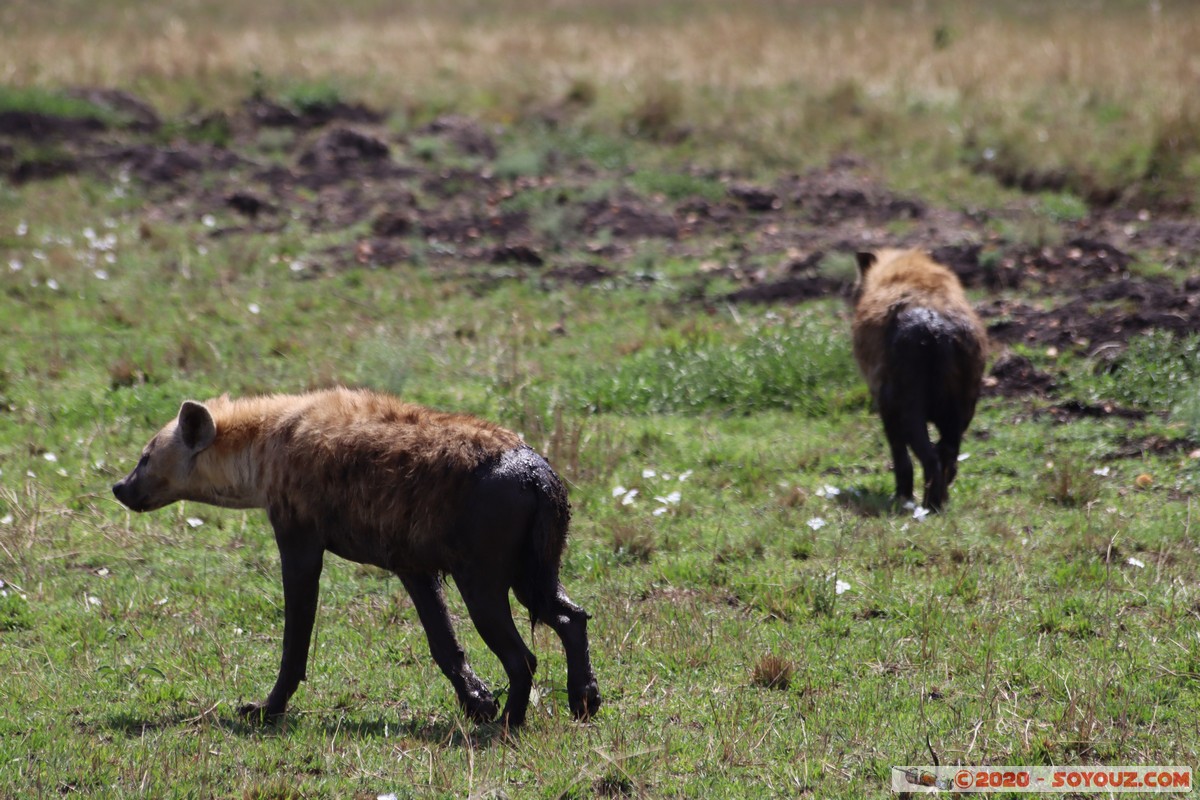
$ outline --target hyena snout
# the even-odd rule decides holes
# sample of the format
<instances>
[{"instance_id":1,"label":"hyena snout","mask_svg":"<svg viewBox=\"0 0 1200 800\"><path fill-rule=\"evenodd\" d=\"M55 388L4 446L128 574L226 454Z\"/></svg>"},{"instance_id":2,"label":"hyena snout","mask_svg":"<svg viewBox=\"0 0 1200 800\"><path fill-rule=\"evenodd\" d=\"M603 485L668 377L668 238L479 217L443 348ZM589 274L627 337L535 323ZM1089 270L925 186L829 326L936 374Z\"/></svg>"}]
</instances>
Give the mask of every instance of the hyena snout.
<instances>
[{"instance_id":1,"label":"hyena snout","mask_svg":"<svg viewBox=\"0 0 1200 800\"><path fill-rule=\"evenodd\" d=\"M149 510L150 504L144 494L138 491L127 476L113 485L112 490L115 497L120 503L131 510L139 512Z\"/></svg>"}]
</instances>

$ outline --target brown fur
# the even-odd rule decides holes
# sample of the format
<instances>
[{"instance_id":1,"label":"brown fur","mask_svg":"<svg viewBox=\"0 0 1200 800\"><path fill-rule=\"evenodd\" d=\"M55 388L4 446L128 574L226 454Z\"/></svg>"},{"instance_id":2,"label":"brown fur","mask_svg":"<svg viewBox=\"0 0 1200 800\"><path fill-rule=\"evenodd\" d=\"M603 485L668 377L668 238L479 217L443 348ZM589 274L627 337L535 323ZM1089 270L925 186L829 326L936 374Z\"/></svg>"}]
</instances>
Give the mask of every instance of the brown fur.
<instances>
[{"instance_id":1,"label":"brown fur","mask_svg":"<svg viewBox=\"0 0 1200 800\"><path fill-rule=\"evenodd\" d=\"M304 671L322 553L327 550L348 559L395 571L403 579L425 624L434 656L455 685L464 706L476 719L494 716L495 700L466 664L452 633L436 576L449 573L455 579L485 640L501 657L513 683L505 715L511 725L522 723L535 659L520 640L507 610L510 587L536 620L546 621L558 632L568 650L568 683L572 708L579 717L594 712L600 701L587 653L584 612L566 597L556 577L570 517L565 488L544 460L524 445L515 433L471 416L435 411L375 392L340 388L295 396L280 395L234 400L224 396L204 403L184 402L177 417L151 440L134 470L113 488L120 502L137 511L149 511L182 499L235 508L266 508L275 531L283 564L285 604L284 665L268 702L246 708L279 715Z\"/></svg>"},{"instance_id":2,"label":"brown fur","mask_svg":"<svg viewBox=\"0 0 1200 800\"><path fill-rule=\"evenodd\" d=\"M912 497L911 467L906 448L913 447L925 468L926 505L935 510L944 503L948 485L954 479L959 442L973 415L979 394L987 347L986 332L954 273L917 250L883 250L859 255L859 279L854 291L853 353L882 417L892 450L897 479L897 493L903 500ZM943 436L936 450L931 450L926 425L932 421Z\"/></svg>"}]
</instances>

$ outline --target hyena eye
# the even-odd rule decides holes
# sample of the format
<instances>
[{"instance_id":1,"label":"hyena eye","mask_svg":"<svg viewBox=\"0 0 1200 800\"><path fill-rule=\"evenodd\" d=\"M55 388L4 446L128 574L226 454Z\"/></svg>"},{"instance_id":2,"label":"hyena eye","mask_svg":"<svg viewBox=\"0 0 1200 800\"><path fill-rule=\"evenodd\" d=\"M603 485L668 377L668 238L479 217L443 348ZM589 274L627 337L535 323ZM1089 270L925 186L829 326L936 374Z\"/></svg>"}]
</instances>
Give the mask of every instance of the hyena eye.
<instances>
[{"instance_id":1,"label":"hyena eye","mask_svg":"<svg viewBox=\"0 0 1200 800\"><path fill-rule=\"evenodd\" d=\"M139 468L144 467L148 463L149 459L149 454L143 454L139 460L135 468Z\"/></svg>"}]
</instances>

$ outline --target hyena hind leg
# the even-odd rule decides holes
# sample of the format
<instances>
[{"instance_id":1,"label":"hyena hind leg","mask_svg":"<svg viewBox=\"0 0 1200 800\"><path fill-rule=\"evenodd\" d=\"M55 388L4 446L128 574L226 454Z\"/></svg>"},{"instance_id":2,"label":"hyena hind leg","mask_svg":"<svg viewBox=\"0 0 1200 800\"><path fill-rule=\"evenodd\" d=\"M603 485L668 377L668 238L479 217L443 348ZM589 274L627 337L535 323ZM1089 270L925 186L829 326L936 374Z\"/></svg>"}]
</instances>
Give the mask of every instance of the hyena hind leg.
<instances>
[{"instance_id":1,"label":"hyena hind leg","mask_svg":"<svg viewBox=\"0 0 1200 800\"><path fill-rule=\"evenodd\" d=\"M572 602L559 582L556 587L554 595L537 613L537 618L553 629L562 643L567 661L567 678L568 700L571 712L576 719L587 720L597 712L602 702L597 680L590 660L590 648L587 631L587 622L590 616L584 609ZM513 587L518 599L525 607L530 607L530 600L520 587Z\"/></svg>"},{"instance_id":2,"label":"hyena hind leg","mask_svg":"<svg viewBox=\"0 0 1200 800\"><path fill-rule=\"evenodd\" d=\"M454 633L444 598L441 581L434 575L399 575L414 604L426 634L432 656L454 687L460 703L466 714L475 722L489 722L495 719L499 709L497 701L482 680L477 677L467 662L465 654Z\"/></svg>"},{"instance_id":3,"label":"hyena hind leg","mask_svg":"<svg viewBox=\"0 0 1200 800\"><path fill-rule=\"evenodd\" d=\"M912 461L908 451L908 437L905 432L903 421L890 414L884 414L883 419L884 430L888 442L891 454L896 487L896 499L902 502L912 500L914 496L914 473Z\"/></svg>"},{"instance_id":4,"label":"hyena hind leg","mask_svg":"<svg viewBox=\"0 0 1200 800\"><path fill-rule=\"evenodd\" d=\"M485 643L500 660L509 680L509 694L501 718L511 729L524 725L537 660L517 631L512 615L508 595L509 587L486 573L472 571L466 574L456 573L454 578L474 624Z\"/></svg>"}]
</instances>

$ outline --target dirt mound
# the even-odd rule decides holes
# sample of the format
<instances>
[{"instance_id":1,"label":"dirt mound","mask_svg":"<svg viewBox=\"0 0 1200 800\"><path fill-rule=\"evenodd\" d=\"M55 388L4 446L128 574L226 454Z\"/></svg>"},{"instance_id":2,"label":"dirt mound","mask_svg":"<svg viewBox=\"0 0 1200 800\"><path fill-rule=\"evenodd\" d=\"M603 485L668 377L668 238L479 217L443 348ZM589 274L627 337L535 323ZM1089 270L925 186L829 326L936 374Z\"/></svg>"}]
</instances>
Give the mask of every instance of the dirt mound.
<instances>
[{"instance_id":1,"label":"dirt mound","mask_svg":"<svg viewBox=\"0 0 1200 800\"><path fill-rule=\"evenodd\" d=\"M800 302L830 296L845 295L849 293L850 283L820 276L803 276L787 278L782 280L751 285L726 295L723 299L732 302L766 303L787 302Z\"/></svg>"},{"instance_id":2,"label":"dirt mound","mask_svg":"<svg viewBox=\"0 0 1200 800\"><path fill-rule=\"evenodd\" d=\"M1003 355L997 360L984 380L984 395L1010 397L1029 395L1045 396L1054 390L1055 382L1052 376L1036 369L1027 357L1010 353Z\"/></svg>"},{"instance_id":3,"label":"dirt mound","mask_svg":"<svg viewBox=\"0 0 1200 800\"><path fill-rule=\"evenodd\" d=\"M781 193L800 209L809 222L819 225L833 224L848 219L858 219L873 223L885 222L901 219L920 219L926 214L926 207L921 202L894 194L868 177L854 170L858 162L834 162L830 169L814 170L784 182L780 186Z\"/></svg>"},{"instance_id":4,"label":"dirt mound","mask_svg":"<svg viewBox=\"0 0 1200 800\"><path fill-rule=\"evenodd\" d=\"M1125 342L1132 336L1150 329L1163 329L1182 336L1200 331L1200 289L1187 290L1169 282L1123 278L1112 282L1082 289L1070 300L1053 308L1043 309L1016 300L998 300L985 304L979 309L982 316L993 321L988 324L989 335L995 340L1007 343L1019 342L1058 347L1086 348L1104 342Z\"/></svg>"},{"instance_id":5,"label":"dirt mound","mask_svg":"<svg viewBox=\"0 0 1200 800\"><path fill-rule=\"evenodd\" d=\"M446 115L436 119L418 130L419 135L442 137L448 141L462 154L481 157L488 160L496 159L498 148L494 138L480 122L469 117L458 115Z\"/></svg>"},{"instance_id":6,"label":"dirt mound","mask_svg":"<svg viewBox=\"0 0 1200 800\"><path fill-rule=\"evenodd\" d=\"M147 211L167 218L242 217L243 225L224 225L211 235L238 236L300 224L315 232L337 232L361 225L368 232L334 248L312 254L322 268L391 267L414 257L431 267L502 281L536 270L540 281L587 285L636 280L647 273L646 254L698 265L693 275L675 275L670 282L686 302L795 303L845 295L853 278L852 252L883 247L921 247L952 268L975 296L995 342L1075 349L1097 359L1118 351L1131 336L1153 328L1184 335L1200 331L1200 278L1172 280L1171 270L1190 275L1200 254L1200 219L1118 207L1097 209L1082 221L1055 223L1030 204L973 210L942 207L894 192L867 163L845 157L806 172L757 183L735 173L688 168L681 173L698 186L695 197L641 190L630 172L550 148L536 176L499 176L491 163L504 152L505 131L474 118L451 113L395 138L378 128L386 113L335 99L287 102L254 95L227 113L219 111L166 124L143 100L120 90L84 86L70 93L105 112L93 117L64 117L24 112L0 112L0 172L17 181L43 180L77 171L116 183L132 179L147 188ZM988 393L1005 396L1053 394L1056 378L1014 355L997 360L988 376ZM1007 238L997 230L1029 230L1035 226L1048 245ZM1139 275L1138 261L1162 264L1161 274ZM598 198L595 186L612 186Z\"/></svg>"},{"instance_id":7,"label":"dirt mound","mask_svg":"<svg viewBox=\"0 0 1200 800\"><path fill-rule=\"evenodd\" d=\"M650 208L643 201L626 198L614 201L601 201L589 204L581 230L591 237L604 230L610 231L613 236L630 239L651 238L676 239L679 235L679 225L673 215Z\"/></svg>"},{"instance_id":8,"label":"dirt mound","mask_svg":"<svg viewBox=\"0 0 1200 800\"><path fill-rule=\"evenodd\" d=\"M28 111L11 111L0 111L0 135L28 140L75 138L86 136L106 129L107 125L99 117L63 117Z\"/></svg>"},{"instance_id":9,"label":"dirt mound","mask_svg":"<svg viewBox=\"0 0 1200 800\"><path fill-rule=\"evenodd\" d=\"M306 103L300 110L260 96L253 96L242 103L240 110L250 127L264 127L314 129L335 122L354 124L375 125L384 121L385 115L362 104L335 101Z\"/></svg>"},{"instance_id":10,"label":"dirt mound","mask_svg":"<svg viewBox=\"0 0 1200 800\"><path fill-rule=\"evenodd\" d=\"M230 170L243 163L243 159L234 153L212 145L181 143L175 146L163 147L145 144L117 148L99 156L99 160L120 170L126 171L144 183L154 185L168 183L179 183L196 174L217 170Z\"/></svg>"},{"instance_id":11,"label":"dirt mound","mask_svg":"<svg viewBox=\"0 0 1200 800\"><path fill-rule=\"evenodd\" d=\"M308 149L301 154L299 161L300 166L310 171L322 171L331 170L344 171L363 162L374 162L388 159L390 155L390 147L382 139L355 129L344 127L336 127L321 134Z\"/></svg>"}]
</instances>

